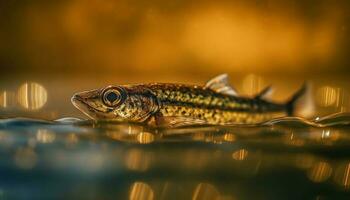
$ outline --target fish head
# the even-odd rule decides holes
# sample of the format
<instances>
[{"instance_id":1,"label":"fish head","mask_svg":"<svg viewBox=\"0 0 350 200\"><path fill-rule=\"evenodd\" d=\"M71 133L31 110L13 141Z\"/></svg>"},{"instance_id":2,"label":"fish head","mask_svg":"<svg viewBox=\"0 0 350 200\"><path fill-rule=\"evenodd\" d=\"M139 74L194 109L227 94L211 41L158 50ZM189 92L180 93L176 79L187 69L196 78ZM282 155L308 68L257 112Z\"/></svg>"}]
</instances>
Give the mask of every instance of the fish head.
<instances>
[{"instance_id":1,"label":"fish head","mask_svg":"<svg viewBox=\"0 0 350 200\"><path fill-rule=\"evenodd\" d=\"M157 111L158 107L157 101L154 97L150 92L143 88L138 87L134 88L130 86L107 86L107 87L99 89L77 93L72 97L72 104L90 118L94 120L106 120L119 121L138 122L142 122L146 120L151 114Z\"/></svg>"},{"instance_id":2,"label":"fish head","mask_svg":"<svg viewBox=\"0 0 350 200\"><path fill-rule=\"evenodd\" d=\"M96 120L106 120L110 119L117 120L124 120L120 116L116 115L116 111L125 101L127 97L127 94L123 87L115 86L109 86L104 88L87 91L81 92L74 94L71 100L72 104L78 109L91 119Z\"/></svg>"}]
</instances>

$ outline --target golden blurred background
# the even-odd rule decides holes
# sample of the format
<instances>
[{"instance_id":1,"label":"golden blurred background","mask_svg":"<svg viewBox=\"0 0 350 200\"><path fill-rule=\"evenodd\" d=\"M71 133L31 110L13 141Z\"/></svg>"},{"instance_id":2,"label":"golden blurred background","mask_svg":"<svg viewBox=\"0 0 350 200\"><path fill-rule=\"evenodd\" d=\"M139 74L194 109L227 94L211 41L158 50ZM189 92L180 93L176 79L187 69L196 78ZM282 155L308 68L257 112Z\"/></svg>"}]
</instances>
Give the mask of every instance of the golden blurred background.
<instances>
[{"instance_id":1,"label":"golden blurred background","mask_svg":"<svg viewBox=\"0 0 350 200\"><path fill-rule=\"evenodd\" d=\"M347 112L350 108L348 73L350 64L348 57L350 50L349 27L349 13L350 3L345 0L336 1L326 0L315 1L309 0L301 0L289 1L285 0L221 1L176 0L172 1L81 0L41 1L32 1L0 1L0 117L30 116L52 119L67 116L81 116L70 103L70 96L77 91L105 86L109 84L119 84L153 82L181 82L193 84L200 84L221 73L228 73L235 88L243 95L253 95L268 85L273 85L275 89L273 100L282 101L292 94L305 80L312 81L319 115L340 112Z\"/></svg>"}]
</instances>

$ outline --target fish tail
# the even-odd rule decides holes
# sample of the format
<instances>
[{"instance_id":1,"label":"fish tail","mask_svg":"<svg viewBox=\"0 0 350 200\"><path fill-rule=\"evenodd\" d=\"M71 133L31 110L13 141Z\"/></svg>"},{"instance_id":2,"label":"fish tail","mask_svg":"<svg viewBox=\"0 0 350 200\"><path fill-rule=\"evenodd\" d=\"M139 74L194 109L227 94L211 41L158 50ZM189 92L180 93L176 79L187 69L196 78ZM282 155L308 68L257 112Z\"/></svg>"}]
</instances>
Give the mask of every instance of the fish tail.
<instances>
[{"instance_id":1,"label":"fish tail","mask_svg":"<svg viewBox=\"0 0 350 200\"><path fill-rule=\"evenodd\" d=\"M309 83L304 83L302 87L296 92L294 94L287 102L286 105L286 111L289 117L290 116L294 116L296 115L304 117L310 117L314 112L314 102L312 96L311 84Z\"/></svg>"}]
</instances>

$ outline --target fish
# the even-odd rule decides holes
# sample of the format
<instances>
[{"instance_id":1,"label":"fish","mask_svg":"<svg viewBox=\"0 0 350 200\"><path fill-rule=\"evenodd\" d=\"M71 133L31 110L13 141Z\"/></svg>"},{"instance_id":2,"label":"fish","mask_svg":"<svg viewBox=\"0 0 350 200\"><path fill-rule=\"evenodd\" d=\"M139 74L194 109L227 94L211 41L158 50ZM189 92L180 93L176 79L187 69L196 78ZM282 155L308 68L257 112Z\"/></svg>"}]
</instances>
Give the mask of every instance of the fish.
<instances>
[{"instance_id":1,"label":"fish","mask_svg":"<svg viewBox=\"0 0 350 200\"><path fill-rule=\"evenodd\" d=\"M236 91L229 83L229 78L227 74L221 74L209 80L204 86L168 83L152 83L128 85L110 85L102 88L81 92L74 94L71 100L73 105L91 119L95 121L129 122L136 123L141 123L149 126L158 127L177 127L197 125L236 125L259 124L278 117L291 116L295 114L296 107L308 90L307 84L305 84L284 103L278 103L267 99L273 91L270 86L264 89L258 94L253 97L239 96ZM310 104L306 107L312 107Z\"/></svg>"}]
</instances>

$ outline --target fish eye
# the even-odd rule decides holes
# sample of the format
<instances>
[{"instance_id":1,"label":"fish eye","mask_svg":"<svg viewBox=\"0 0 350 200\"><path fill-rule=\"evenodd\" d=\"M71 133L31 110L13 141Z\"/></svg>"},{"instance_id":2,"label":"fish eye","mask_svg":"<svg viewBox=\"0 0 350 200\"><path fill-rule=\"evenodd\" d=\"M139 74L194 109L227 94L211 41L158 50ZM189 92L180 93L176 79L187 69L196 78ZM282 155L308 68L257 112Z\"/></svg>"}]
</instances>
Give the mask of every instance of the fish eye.
<instances>
[{"instance_id":1,"label":"fish eye","mask_svg":"<svg viewBox=\"0 0 350 200\"><path fill-rule=\"evenodd\" d=\"M122 98L121 97L121 92L116 88L110 88L103 92L103 99L102 97L104 104L105 104L110 107L112 107L117 106L120 102Z\"/></svg>"}]
</instances>

